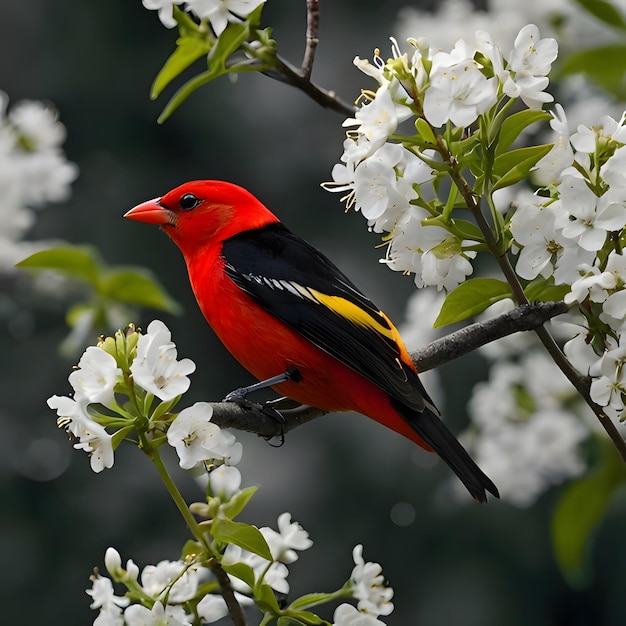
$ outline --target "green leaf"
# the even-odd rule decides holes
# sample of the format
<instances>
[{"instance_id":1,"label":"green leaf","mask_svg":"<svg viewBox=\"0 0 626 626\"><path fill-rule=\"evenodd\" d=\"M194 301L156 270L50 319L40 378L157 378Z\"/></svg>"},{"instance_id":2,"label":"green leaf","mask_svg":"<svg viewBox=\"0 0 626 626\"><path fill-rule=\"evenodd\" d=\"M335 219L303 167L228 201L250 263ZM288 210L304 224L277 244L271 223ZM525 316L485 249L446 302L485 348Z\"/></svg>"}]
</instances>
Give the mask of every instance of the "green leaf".
<instances>
[{"instance_id":1,"label":"green leaf","mask_svg":"<svg viewBox=\"0 0 626 626\"><path fill-rule=\"evenodd\" d=\"M179 314L181 310L180 305L171 299L149 271L139 268L123 269L110 272L100 286L99 292L104 296L115 300Z\"/></svg>"},{"instance_id":2,"label":"green leaf","mask_svg":"<svg viewBox=\"0 0 626 626\"><path fill-rule=\"evenodd\" d=\"M254 588L255 582L255 574L253 568L244 563L239 562L226 565L222 563L221 566L227 573L241 580L251 588Z\"/></svg>"},{"instance_id":3,"label":"green leaf","mask_svg":"<svg viewBox=\"0 0 626 626\"><path fill-rule=\"evenodd\" d=\"M230 23L222 33L213 47L208 57L209 69L186 82L172 97L157 120L161 125L196 89L230 71L226 67L226 61L241 45L249 37L250 27L248 22Z\"/></svg>"},{"instance_id":4,"label":"green leaf","mask_svg":"<svg viewBox=\"0 0 626 626\"><path fill-rule=\"evenodd\" d=\"M244 489L232 497L229 502L223 505L222 510L224 515L233 520L244 508L257 490L257 486L252 486Z\"/></svg>"},{"instance_id":5,"label":"green leaf","mask_svg":"<svg viewBox=\"0 0 626 626\"><path fill-rule=\"evenodd\" d=\"M74 247L55 248L37 252L16 264L17 267L39 270L53 270L68 277L86 282L97 287L99 273L103 264L94 248L87 246L76 246Z\"/></svg>"},{"instance_id":6,"label":"green leaf","mask_svg":"<svg viewBox=\"0 0 626 626\"><path fill-rule=\"evenodd\" d=\"M512 295L510 286L506 282L489 278L476 278L467 280L448 295L434 324L435 328L458 322L480 313L492 304Z\"/></svg>"},{"instance_id":7,"label":"green leaf","mask_svg":"<svg viewBox=\"0 0 626 626\"><path fill-rule=\"evenodd\" d=\"M421 118L417 118L415 125L418 134L424 144L429 145L436 145L436 137L431 127L425 119Z\"/></svg>"},{"instance_id":8,"label":"green leaf","mask_svg":"<svg viewBox=\"0 0 626 626\"><path fill-rule=\"evenodd\" d=\"M267 583L262 583L254 587L254 595L257 605L261 611L275 615L280 614L280 609L273 590Z\"/></svg>"},{"instance_id":9,"label":"green leaf","mask_svg":"<svg viewBox=\"0 0 626 626\"><path fill-rule=\"evenodd\" d=\"M222 543L234 544L255 554L269 561L273 560L268 544L258 528L244 523L219 518L214 520L211 526L211 531L216 540Z\"/></svg>"},{"instance_id":10,"label":"green leaf","mask_svg":"<svg viewBox=\"0 0 626 626\"><path fill-rule=\"evenodd\" d=\"M546 279L542 277L538 277L529 283L524 289L524 293L530 302L554 302L563 300L564 296L570 291L569 285L555 285L553 278Z\"/></svg>"},{"instance_id":11,"label":"green leaf","mask_svg":"<svg viewBox=\"0 0 626 626\"><path fill-rule=\"evenodd\" d=\"M538 111L526 109L511 115L504 120L497 138L496 155L500 155L507 150L525 128L537 122L551 119L551 115L545 111L540 110Z\"/></svg>"},{"instance_id":12,"label":"green leaf","mask_svg":"<svg viewBox=\"0 0 626 626\"><path fill-rule=\"evenodd\" d=\"M318 626L328 624L330 623L324 620L314 613L307 611L297 611L287 610L282 612L283 614L277 621L277 626Z\"/></svg>"},{"instance_id":13,"label":"green leaf","mask_svg":"<svg viewBox=\"0 0 626 626\"><path fill-rule=\"evenodd\" d=\"M451 219L450 221L452 232L459 235L462 239L480 242L484 242L484 238L478 226L472 222L466 220L456 219Z\"/></svg>"},{"instance_id":14,"label":"green leaf","mask_svg":"<svg viewBox=\"0 0 626 626\"><path fill-rule=\"evenodd\" d=\"M601 21L611 26L622 29L626 29L626 22L620 11L611 3L603 0L574 0L587 11Z\"/></svg>"},{"instance_id":15,"label":"green leaf","mask_svg":"<svg viewBox=\"0 0 626 626\"><path fill-rule=\"evenodd\" d=\"M300 609L307 608L328 602L333 598L332 594L322 593L310 593L302 596L293 601L289 606L289 609Z\"/></svg>"},{"instance_id":16,"label":"green leaf","mask_svg":"<svg viewBox=\"0 0 626 626\"><path fill-rule=\"evenodd\" d=\"M151 99L156 99L167 85L198 59L210 52L212 44L206 37L201 38L196 35L181 37L177 40L177 48L167 60L153 82L150 94Z\"/></svg>"},{"instance_id":17,"label":"green leaf","mask_svg":"<svg viewBox=\"0 0 626 626\"><path fill-rule=\"evenodd\" d=\"M552 148L554 144L547 144L543 145L526 147L510 151L496 157L493 169L493 173L496 178L496 182L492 187L492 191L508 186L512 185L528 177L530 171L542 157L546 155Z\"/></svg>"},{"instance_id":18,"label":"green leaf","mask_svg":"<svg viewBox=\"0 0 626 626\"><path fill-rule=\"evenodd\" d=\"M584 50L572 54L566 58L561 70L563 75L569 75L579 73L584 73L594 82L615 95L622 96L625 90L623 78L626 71L626 44L613 44L605 46Z\"/></svg>"},{"instance_id":19,"label":"green leaf","mask_svg":"<svg viewBox=\"0 0 626 626\"><path fill-rule=\"evenodd\" d=\"M624 484L624 466L612 447L607 446L602 467L594 475L585 477L571 484L560 499L553 516L551 530L553 547L558 564L565 578L574 586L583 586L588 582L591 574L589 560L594 532L611 502L616 489Z\"/></svg>"}]
</instances>

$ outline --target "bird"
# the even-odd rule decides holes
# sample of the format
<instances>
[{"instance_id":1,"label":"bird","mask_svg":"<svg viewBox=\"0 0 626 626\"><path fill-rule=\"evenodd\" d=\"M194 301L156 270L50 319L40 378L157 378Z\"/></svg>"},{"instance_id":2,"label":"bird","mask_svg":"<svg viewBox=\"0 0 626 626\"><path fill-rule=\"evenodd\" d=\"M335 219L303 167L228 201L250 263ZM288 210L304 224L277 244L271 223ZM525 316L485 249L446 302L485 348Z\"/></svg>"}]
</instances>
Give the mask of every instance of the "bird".
<instances>
[{"instance_id":1,"label":"bird","mask_svg":"<svg viewBox=\"0 0 626 626\"><path fill-rule=\"evenodd\" d=\"M299 403L330 412L355 411L369 417L441 457L455 473L475 500L486 503L487 492L499 498L497 486L486 476L441 419L441 415L419 379L418 372L399 333L387 315L354 285L323 253L291 231L261 201L243 187L219 180L194 180L178 186L162 196L141 203L124 214L126 218L159 226L182 251L193 292L203 315L225 347L261 384Z\"/></svg>"}]
</instances>

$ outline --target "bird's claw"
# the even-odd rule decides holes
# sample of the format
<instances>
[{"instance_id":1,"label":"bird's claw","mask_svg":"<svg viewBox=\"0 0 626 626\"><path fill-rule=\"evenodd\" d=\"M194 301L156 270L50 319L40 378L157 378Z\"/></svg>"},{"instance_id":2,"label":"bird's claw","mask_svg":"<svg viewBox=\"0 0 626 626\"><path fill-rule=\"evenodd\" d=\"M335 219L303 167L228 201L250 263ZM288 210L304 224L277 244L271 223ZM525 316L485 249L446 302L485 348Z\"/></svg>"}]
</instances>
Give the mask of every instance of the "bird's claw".
<instances>
[{"instance_id":1,"label":"bird's claw","mask_svg":"<svg viewBox=\"0 0 626 626\"><path fill-rule=\"evenodd\" d=\"M228 393L222 401L225 402L234 402L238 403L242 401L247 397L248 389L244 387L240 387Z\"/></svg>"}]
</instances>

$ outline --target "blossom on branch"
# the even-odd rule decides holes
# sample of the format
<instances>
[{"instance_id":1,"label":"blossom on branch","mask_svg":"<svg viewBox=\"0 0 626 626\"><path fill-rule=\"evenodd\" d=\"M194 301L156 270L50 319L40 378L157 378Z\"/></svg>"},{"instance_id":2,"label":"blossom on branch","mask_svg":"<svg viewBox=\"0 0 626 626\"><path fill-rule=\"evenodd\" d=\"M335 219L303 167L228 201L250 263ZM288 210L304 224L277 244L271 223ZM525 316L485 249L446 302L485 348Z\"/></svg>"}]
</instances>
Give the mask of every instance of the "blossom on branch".
<instances>
[{"instance_id":1,"label":"blossom on branch","mask_svg":"<svg viewBox=\"0 0 626 626\"><path fill-rule=\"evenodd\" d=\"M360 543L353 550L354 567L350 577L353 597L358 600L357 606L360 611L374 616L383 615L388 615L392 612L394 607L391 601L393 594L393 589L385 585L385 581L382 575L382 567L377 563L365 562L362 555L363 547Z\"/></svg>"},{"instance_id":2,"label":"blossom on branch","mask_svg":"<svg viewBox=\"0 0 626 626\"><path fill-rule=\"evenodd\" d=\"M210 404L205 402L198 402L179 413L170 426L167 433L168 443L175 448L178 454L181 468L186 469L191 469L200 463L214 460L226 462L230 464L236 464L241 460L242 452L242 444L236 441L235 436L210 421L212 416L213 410Z\"/></svg>"},{"instance_id":3,"label":"blossom on branch","mask_svg":"<svg viewBox=\"0 0 626 626\"><path fill-rule=\"evenodd\" d=\"M164 323L159 320L155 320L148 325L146 334L141 335L137 344L137 353L130 369L136 384L164 401L172 400L177 396L186 392L191 384L188 375L195 371L195 365L191 359L177 360L177 350L175 345L171 340L171 333Z\"/></svg>"},{"instance_id":4,"label":"blossom on branch","mask_svg":"<svg viewBox=\"0 0 626 626\"><path fill-rule=\"evenodd\" d=\"M114 454L112 444L112 438L103 427L92 419L86 411L87 401L84 397L78 401L67 397L54 396L49 398L47 403L50 408L56 410L59 417L58 426L65 428L70 435L79 441L73 445L77 449L82 449L90 455L90 461L92 470L97 473L101 472L104 468L112 468L114 461Z\"/></svg>"}]
</instances>

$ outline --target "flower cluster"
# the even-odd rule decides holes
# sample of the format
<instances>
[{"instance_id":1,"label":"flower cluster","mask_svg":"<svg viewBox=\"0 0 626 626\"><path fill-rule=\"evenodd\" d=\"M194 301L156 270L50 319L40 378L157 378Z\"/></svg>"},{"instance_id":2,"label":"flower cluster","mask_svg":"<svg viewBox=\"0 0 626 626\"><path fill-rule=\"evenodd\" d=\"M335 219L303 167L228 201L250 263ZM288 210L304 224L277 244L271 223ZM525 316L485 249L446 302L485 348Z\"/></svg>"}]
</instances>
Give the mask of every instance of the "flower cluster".
<instances>
[{"instance_id":1,"label":"flower cluster","mask_svg":"<svg viewBox=\"0 0 626 626\"><path fill-rule=\"evenodd\" d=\"M67 161L61 147L65 139L65 128L58 120L58 115L55 110L39 101L20 101L8 109L8 96L0 91L0 215L3 226L0 236L0 269L8 269L34 249L33 245L19 241L34 221L34 209L40 208L47 203L64 201L69 195L71 184L77 176L77 166Z\"/></svg>"},{"instance_id":2,"label":"flower cluster","mask_svg":"<svg viewBox=\"0 0 626 626\"><path fill-rule=\"evenodd\" d=\"M377 50L372 63L355 58L355 65L378 82L377 91L363 91L362 102L354 117L343 122L348 129L341 162L332 169L333 182L323 184L326 189L343 193L342 201L364 214L372 231L383 233L388 267L414 275L415 284L458 293L446 298L439 323L462 320L487 308L489 298L481 296L480 279L471 279L474 258L484 250L513 266L495 296L495 301L528 290L528 299L561 299L577 309L559 335L570 363L591 379L590 398L614 417L622 417L626 403L626 267L622 248L626 239L626 114L619 120L607 115L596 125L578 125L573 133L562 105L556 104L549 123L556 138L551 145L518 147L522 132L536 122L550 118L541 108L554 99L546 91L550 69L557 56L556 40L541 37L536 25L523 27L506 55L487 32L477 31L473 45L461 38L450 52L431 48L423 38L408 40L415 51L402 55L394 39L391 58L384 62ZM532 366L544 371L549 360L529 352L514 354L514 363L498 362L489 381L476 390L472 404L474 421L470 444L482 465L495 479L504 495L519 504L529 504L546 486L580 474L584 468L577 448L590 432L581 419L559 409L564 398L531 383ZM536 184L534 191L513 186L529 178ZM548 379L562 380L555 366ZM515 455L502 452L515 445ZM513 457L522 465L512 467Z\"/></svg>"},{"instance_id":3,"label":"flower cluster","mask_svg":"<svg viewBox=\"0 0 626 626\"><path fill-rule=\"evenodd\" d=\"M92 575L92 588L86 591L92 598L91 608L100 610L94 624L115 624L133 626L162 624L165 618L168 624L190 625L196 623L211 623L216 622L228 614L228 609L219 589L219 585L211 569L190 558L173 561L164 560L155 565L146 565L141 572L131 559L123 568L119 553L113 548L109 548L105 555L105 565L111 579L100 575ZM304 550L312 546L312 542L299 524L291 521L289 512L279 516L279 531L262 527L261 532L271 546L274 560L269 561L231 544L222 558L222 566L237 563L253 568L256 585L264 583L283 594L290 590L286 579L288 571L284 563L289 563L298 558L296 550ZM253 604L250 587L234 576L229 576L240 606L249 606ZM114 582L126 587L126 596L120 596L115 594Z\"/></svg>"},{"instance_id":4,"label":"flower cluster","mask_svg":"<svg viewBox=\"0 0 626 626\"><path fill-rule=\"evenodd\" d=\"M591 433L584 404L569 382L533 337L528 335L516 335L483 349L491 365L488 380L475 385L469 405L471 427L463 436L464 442L481 468L496 480L502 498L518 506L530 506L546 489L582 474L587 469L579 446ZM488 312L491 316L505 307L513 308L511 300L499 303Z\"/></svg>"},{"instance_id":5,"label":"flower cluster","mask_svg":"<svg viewBox=\"0 0 626 626\"><path fill-rule=\"evenodd\" d=\"M80 359L77 368L68 378L74 392L73 397L55 395L48 399L48 406L57 411L59 426L65 428L72 437L78 440L74 447L86 451L90 456L92 469L96 472L112 467L114 462L114 449L131 429L155 432L167 428L167 440L178 452L181 467L188 469L210 461L236 464L241 458L241 444L236 441L234 436L211 423L212 409L208 403L197 403L175 415L170 411L190 386L188 375L195 370L195 364L189 359L178 360L176 346L171 340L170 332L163 322L156 320L150 323L144 335L131 326L127 333L118 332L115 336L104 339L96 346L89 346ZM139 415L132 414L125 406L127 400L139 411ZM162 401L153 407L155 397ZM169 423L164 417L170 415Z\"/></svg>"},{"instance_id":6,"label":"flower cluster","mask_svg":"<svg viewBox=\"0 0 626 626\"><path fill-rule=\"evenodd\" d=\"M131 558L123 567L120 554L113 548L107 548L104 561L110 578L97 573L91 577L92 587L85 592L92 598L91 608L100 612L94 623L98 626L106 624L120 626L156 626L163 623L184 626L217 622L228 614L228 607L219 592L219 585L212 570L189 559L172 561L164 560L155 565L147 565L141 571ZM383 624L377 617L390 614L394 610L390 600L394 590L385 585L380 564L363 561L361 544L353 549L355 565L349 579L343 589L328 596L355 598L357 606L345 603L335 609L333 626L375 626ZM251 567L254 571L255 584L267 584L277 591L286 594L289 590L286 564L298 558L296 551L311 548L312 542L299 524L291 522L289 513L284 513L278 519L279 531L268 528L259 529L272 548L273 561L268 561L231 545L223 556L222 565L227 568L234 563ZM240 606L247 607L253 604L250 587L234 576L228 575ZM126 590L124 596L116 595L114 583Z\"/></svg>"},{"instance_id":7,"label":"flower cluster","mask_svg":"<svg viewBox=\"0 0 626 626\"><path fill-rule=\"evenodd\" d=\"M597 126L589 127L581 125L570 136L564 111L559 108L557 122L554 126L560 136L551 152L542 160L549 168L552 181L545 195L525 195L519 200L511 221L511 232L520 249L516 272L524 279L552 278L555 284L570 288L564 299L570 305L580 304L579 311L574 317L565 351L573 364L584 374L592 377L591 398L600 405L612 409L614 416L623 413L626 382L622 373L624 333L626 326L626 263L623 256L622 243L626 234L626 177L624 173L626 154L626 115L618 121L606 115ZM537 166L540 170L544 164L540 161Z\"/></svg>"},{"instance_id":8,"label":"flower cluster","mask_svg":"<svg viewBox=\"0 0 626 626\"><path fill-rule=\"evenodd\" d=\"M194 537L183 546L181 559L145 566L141 572L131 559L123 568L119 552L109 547L104 560L110 578L96 572L91 578L92 586L87 592L98 615L93 623L97 626L157 626L161 624L188 626L217 622L230 612L223 595L225 580L238 605L244 608L254 604L271 617L287 616L303 623L321 623L319 617L306 609L339 598L356 600L357 607L344 603L335 611L335 626L375 626L383 623L376 617L391 613L393 591L384 584L380 565L363 560L361 545L353 551L355 566L347 583L336 592L303 596L282 610L274 594L289 594L288 566L313 544L307 531L286 512L278 517L277 528L258 528L235 520L256 491L256 487L241 487L242 477L236 466L242 456L242 445L212 422L212 405L200 401L176 414L172 411L190 385L188 376L196 369L192 360L179 358L169 330L162 321L154 320L143 334L132 326L87 348L68 380L74 391L73 397L52 395L47 404L59 414L58 424L77 440L75 447L90 453L92 470L98 472L113 465L115 448L124 440L135 441L151 457ZM186 505L162 462L158 448L167 441L177 451L181 468L191 470L206 469L206 500Z\"/></svg>"},{"instance_id":9,"label":"flower cluster","mask_svg":"<svg viewBox=\"0 0 626 626\"><path fill-rule=\"evenodd\" d=\"M557 55L556 42L552 39L541 39L537 27L529 24L519 32L507 60L486 32L477 32L474 46L460 39L451 52L433 51L424 39L409 39L414 51L411 56L401 53L394 39L392 49L393 57L384 63L377 51L372 64L357 57L354 64L378 82L377 92L363 91L363 102L354 117L343 122L348 129L341 162L332 171L333 182L323 184L328 191L342 192L347 205L361 211L373 231L386 233L387 251L385 262L393 269L414 274L417 287L431 285L451 291L473 272L471 261L476 255L478 243L470 229L460 227L448 219L450 212L458 202L456 197L439 199L439 181L451 171L441 163L442 144L437 145L436 128L470 127L480 118L492 116L508 102L519 99L534 111L553 98L544 91L548 84L547 75ZM418 135L405 135L398 131L409 118L418 131ZM463 135L458 134L449 138L458 141Z\"/></svg>"},{"instance_id":10,"label":"flower cluster","mask_svg":"<svg viewBox=\"0 0 626 626\"><path fill-rule=\"evenodd\" d=\"M244 19L266 0L142 0L143 6L149 10L157 10L162 24L168 28L176 27L176 21L173 14L174 5L184 5L185 9L201 19L209 22L217 37L225 30L229 22L235 22Z\"/></svg>"}]
</instances>

